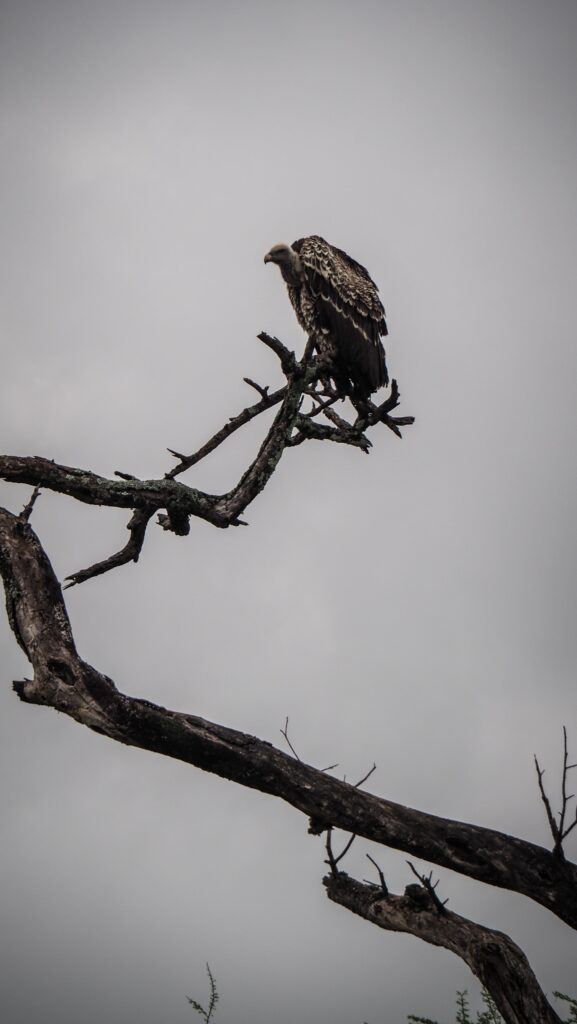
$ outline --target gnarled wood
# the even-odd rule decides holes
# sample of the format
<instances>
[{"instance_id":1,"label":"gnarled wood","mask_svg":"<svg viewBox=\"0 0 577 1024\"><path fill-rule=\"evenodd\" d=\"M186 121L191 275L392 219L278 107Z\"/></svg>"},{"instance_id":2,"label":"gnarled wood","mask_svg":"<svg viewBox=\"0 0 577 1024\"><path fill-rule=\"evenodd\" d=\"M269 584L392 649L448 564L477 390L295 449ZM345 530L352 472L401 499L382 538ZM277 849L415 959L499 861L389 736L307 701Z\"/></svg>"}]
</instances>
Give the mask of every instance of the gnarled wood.
<instances>
[{"instance_id":1,"label":"gnarled wood","mask_svg":"<svg viewBox=\"0 0 577 1024\"><path fill-rule=\"evenodd\" d=\"M577 928L577 867L532 843L488 829L431 815L369 794L293 758L257 738L193 716L179 713L120 693L112 681L82 660L76 651L60 586L39 540L26 520L0 509L0 570L4 579L9 617L14 633L33 666L35 678L15 684L22 701L53 706L83 724L118 741L176 758L241 784L281 798L315 821L315 832L332 825L474 878L528 896L571 925Z\"/></svg>"},{"instance_id":2,"label":"gnarled wood","mask_svg":"<svg viewBox=\"0 0 577 1024\"><path fill-rule=\"evenodd\" d=\"M547 1001L523 951L505 934L482 926L447 910L440 913L424 887L417 885L408 885L404 895L382 894L379 888L362 883L341 872L323 878L329 899L385 930L411 934L428 943L448 949L464 960L490 994L507 1024L561 1024L560 1019Z\"/></svg>"}]
</instances>

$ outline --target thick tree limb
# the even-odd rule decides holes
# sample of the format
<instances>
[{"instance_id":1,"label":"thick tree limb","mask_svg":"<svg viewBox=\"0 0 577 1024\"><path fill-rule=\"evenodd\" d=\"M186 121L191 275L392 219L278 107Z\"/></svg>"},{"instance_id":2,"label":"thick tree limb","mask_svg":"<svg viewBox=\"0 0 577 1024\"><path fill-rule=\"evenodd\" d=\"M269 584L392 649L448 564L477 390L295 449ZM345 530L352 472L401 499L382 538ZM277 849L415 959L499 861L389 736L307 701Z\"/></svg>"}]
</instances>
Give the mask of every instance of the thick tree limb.
<instances>
[{"instance_id":1,"label":"thick tree limb","mask_svg":"<svg viewBox=\"0 0 577 1024\"><path fill-rule=\"evenodd\" d=\"M561 1024L560 1019L547 1001L523 952L507 935L484 927L443 908L443 913L439 913L426 888L418 885L408 885L404 895L383 894L382 888L361 883L340 872L332 873L323 879L329 899L385 930L408 933L436 946L444 947L463 959L491 995L506 1024Z\"/></svg>"},{"instance_id":2,"label":"thick tree limb","mask_svg":"<svg viewBox=\"0 0 577 1024\"><path fill-rule=\"evenodd\" d=\"M61 590L48 559L27 520L0 509L0 571L4 580L8 614L13 633L32 664L35 678L14 684L22 701L53 706L75 720L122 743L173 757L254 789L279 797L326 828L333 826L496 886L522 893L553 912L573 927L577 927L577 867L531 843L488 829L427 814L372 795L298 761L257 738L190 715L182 714L121 694L111 680L83 661L76 651Z\"/></svg>"}]
</instances>

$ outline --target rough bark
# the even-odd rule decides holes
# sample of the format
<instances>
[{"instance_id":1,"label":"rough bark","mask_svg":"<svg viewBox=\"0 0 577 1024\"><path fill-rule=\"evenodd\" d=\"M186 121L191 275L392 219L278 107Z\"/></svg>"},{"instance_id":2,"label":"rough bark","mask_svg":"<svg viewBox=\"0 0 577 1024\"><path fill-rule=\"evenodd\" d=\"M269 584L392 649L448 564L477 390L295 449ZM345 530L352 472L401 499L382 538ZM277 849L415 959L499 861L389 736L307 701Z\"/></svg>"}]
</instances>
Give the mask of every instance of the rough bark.
<instances>
[{"instance_id":1,"label":"rough bark","mask_svg":"<svg viewBox=\"0 0 577 1024\"><path fill-rule=\"evenodd\" d=\"M408 885L404 895L383 894L379 888L358 881L343 873L328 876L323 879L329 899L385 930L411 934L428 943L446 948L464 960L482 984L490 993L506 1024L561 1024L560 1019L547 1001L523 951L505 934L482 926L447 910L439 911L425 889L418 885Z\"/></svg>"},{"instance_id":2,"label":"rough bark","mask_svg":"<svg viewBox=\"0 0 577 1024\"><path fill-rule=\"evenodd\" d=\"M123 695L111 680L83 661L76 651L61 590L45 552L27 520L0 509L0 568L4 581L8 614L15 636L32 664L35 677L14 684L22 701L52 706L87 726L118 741L178 759L254 789L279 797L312 819L314 832L332 825L484 882L522 893L550 910L570 925L577 928L577 867L532 843L488 829L431 815L370 794L297 760L257 738L193 716L168 710L152 703Z\"/></svg>"},{"instance_id":3,"label":"rough bark","mask_svg":"<svg viewBox=\"0 0 577 1024\"><path fill-rule=\"evenodd\" d=\"M117 470L117 481L38 457L0 456L0 479L35 485L34 495L19 517L0 508L0 567L11 629L33 668L33 678L16 682L13 687L24 702L51 706L86 726L121 743L164 754L281 799L309 817L309 832L327 831L327 847L332 874L324 881L330 898L385 929L411 932L424 940L451 949L464 959L491 993L508 1024L557 1024L558 1019L547 1003L523 954L510 939L445 911L425 877L423 886L409 886L403 897L389 896L381 873L381 889L356 882L336 869L356 834L484 882L524 894L550 910L573 927L577 927L577 867L563 859L563 816L554 852L492 830L427 814L369 794L278 750L263 740L190 715L185 715L121 693L112 681L82 660L76 649L61 589L48 558L28 521L40 486L86 503L131 509L128 542L114 554L68 578L74 585L139 557L150 520L157 511L160 525L182 536L188 533L192 516L221 528L242 524L241 514L267 484L285 450L311 440L328 440L370 450L367 430L381 422L400 437L400 427L413 423L413 418L391 416L400 401L395 380L387 398L378 406L368 400L351 424L332 408L342 396L331 384L331 367L312 355L311 339L300 362L277 338L258 336L279 359L287 384L273 393L247 379L261 399L231 419L191 456L171 451L178 463L163 479L142 481ZM212 496L174 479L205 457L247 422L274 406L280 406L253 462L227 494ZM331 829L336 827L351 833L351 840L336 860L330 849Z\"/></svg>"},{"instance_id":4,"label":"rough bark","mask_svg":"<svg viewBox=\"0 0 577 1024\"><path fill-rule=\"evenodd\" d=\"M378 407L368 400L366 418L350 424L330 407L344 396L318 384L328 368L312 355L310 344L300 362L278 339L263 333L258 338L277 356L287 384L274 392L245 377L246 382L260 394L260 401L233 417L193 454L185 455L169 449L178 462L162 479L140 480L128 473L116 471L117 480L109 479L87 470L62 465L43 457L0 455L0 478L10 482L27 484L48 489L88 504L131 509L134 513L128 524L130 539L120 550L89 567L67 576L71 586L139 558L150 519L163 508L157 520L163 528L181 536L189 534L191 517L200 518L220 528L247 524L239 517L268 484L285 450L309 440L333 441L369 451L371 444L365 433L369 427L383 424L400 437L400 427L413 424L413 417L392 416L401 399L396 381L391 382L390 394ZM206 457L236 431L256 417L277 405L279 409L252 463L228 492L217 496L177 482L176 477ZM321 415L330 420L331 426L315 421ZM303 413L302 404L306 398L313 407Z\"/></svg>"}]
</instances>

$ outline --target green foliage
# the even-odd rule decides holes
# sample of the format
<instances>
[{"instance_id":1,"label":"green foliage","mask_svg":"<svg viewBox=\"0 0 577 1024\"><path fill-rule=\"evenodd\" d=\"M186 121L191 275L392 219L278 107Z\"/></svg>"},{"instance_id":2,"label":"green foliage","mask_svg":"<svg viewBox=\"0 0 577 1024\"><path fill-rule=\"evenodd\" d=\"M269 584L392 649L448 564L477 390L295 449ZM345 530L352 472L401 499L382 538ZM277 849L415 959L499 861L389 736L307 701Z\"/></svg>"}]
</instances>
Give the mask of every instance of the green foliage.
<instances>
[{"instance_id":1,"label":"green foliage","mask_svg":"<svg viewBox=\"0 0 577 1024\"><path fill-rule=\"evenodd\" d=\"M483 988L482 993L482 999L485 1006L485 1010L477 1012L476 1019L471 1016L466 990L457 993L457 1012L454 1024L503 1024L503 1019L489 993ZM569 1004L569 1015L564 1024L577 1024L577 1000L556 990L553 994L556 998ZM406 1019L414 1024L438 1024L438 1022L424 1017L409 1015Z\"/></svg>"},{"instance_id":2,"label":"green foliage","mask_svg":"<svg viewBox=\"0 0 577 1024\"><path fill-rule=\"evenodd\" d=\"M482 993L482 999L486 1009L477 1015L477 1024L501 1024L502 1018L495 1004L487 990L483 988Z\"/></svg>"},{"instance_id":3,"label":"green foliage","mask_svg":"<svg viewBox=\"0 0 577 1024\"><path fill-rule=\"evenodd\" d=\"M570 1012L566 1022L566 1024L577 1024L577 1000L558 991L554 991L555 998L566 1002L569 1004Z\"/></svg>"},{"instance_id":4,"label":"green foliage","mask_svg":"<svg viewBox=\"0 0 577 1024\"><path fill-rule=\"evenodd\" d=\"M482 990L482 998L485 1005L485 1010L478 1012L475 1018L472 1017L469 1005L467 990L456 993L456 1000L457 1010L455 1020L455 1024L503 1024L502 1018L489 994L486 990ZM438 1022L419 1016L409 1015L407 1019L415 1024L438 1024Z\"/></svg>"},{"instance_id":5,"label":"green foliage","mask_svg":"<svg viewBox=\"0 0 577 1024\"><path fill-rule=\"evenodd\" d=\"M213 1016L219 997L215 979L207 961L206 968L210 985L210 997L207 1011L199 1002L187 996L188 1002L199 1015L204 1018L206 1024L209 1024Z\"/></svg>"}]
</instances>

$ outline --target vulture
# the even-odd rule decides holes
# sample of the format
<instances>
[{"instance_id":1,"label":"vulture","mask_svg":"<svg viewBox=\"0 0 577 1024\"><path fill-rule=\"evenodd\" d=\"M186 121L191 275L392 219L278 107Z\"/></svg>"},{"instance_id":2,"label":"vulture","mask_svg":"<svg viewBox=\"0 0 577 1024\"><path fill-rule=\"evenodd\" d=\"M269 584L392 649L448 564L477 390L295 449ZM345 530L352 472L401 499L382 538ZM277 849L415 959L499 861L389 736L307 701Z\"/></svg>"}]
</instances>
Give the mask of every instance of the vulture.
<instances>
[{"instance_id":1,"label":"vulture","mask_svg":"<svg viewBox=\"0 0 577 1024\"><path fill-rule=\"evenodd\" d=\"M278 264L299 323L312 340L319 354L329 359L332 367L331 374L338 388L351 397L362 401L389 382L384 349L380 338L388 334L383 305L380 300L377 287L366 269L342 250L330 244L317 234L296 240L291 246L284 243L274 245L264 257L264 262Z\"/></svg>"}]
</instances>

